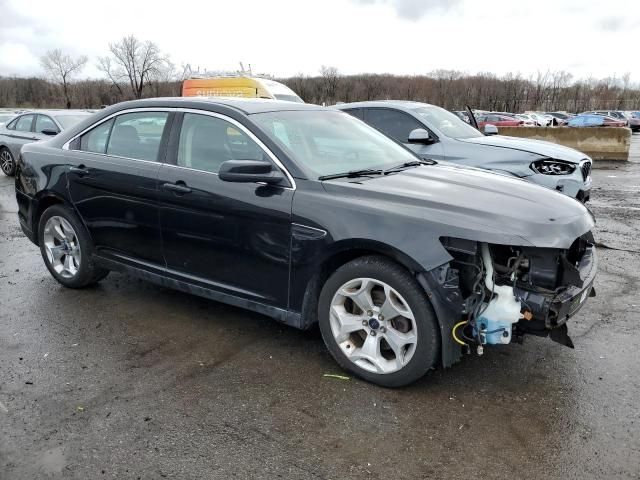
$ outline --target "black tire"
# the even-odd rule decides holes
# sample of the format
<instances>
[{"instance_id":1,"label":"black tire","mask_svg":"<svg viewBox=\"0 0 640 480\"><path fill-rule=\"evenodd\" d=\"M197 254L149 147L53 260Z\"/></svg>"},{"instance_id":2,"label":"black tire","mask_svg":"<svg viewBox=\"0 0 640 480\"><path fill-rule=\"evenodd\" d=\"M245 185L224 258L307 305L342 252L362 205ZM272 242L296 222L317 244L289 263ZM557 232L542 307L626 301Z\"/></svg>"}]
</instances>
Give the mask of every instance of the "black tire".
<instances>
[{"instance_id":1,"label":"black tire","mask_svg":"<svg viewBox=\"0 0 640 480\"><path fill-rule=\"evenodd\" d=\"M14 176L16 171L16 162L14 157L10 150L6 147L0 147L0 168L6 176Z\"/></svg>"},{"instance_id":2,"label":"black tire","mask_svg":"<svg viewBox=\"0 0 640 480\"><path fill-rule=\"evenodd\" d=\"M93 245L88 233L80 220L73 210L61 204L56 204L46 209L40 219L38 229L38 240L41 252L44 262L52 276L62 285L69 288L83 288L96 283L108 275L109 270L96 266L93 259ZM77 273L70 278L64 277L55 271L47 256L44 238L45 232L45 226L50 218L55 216L61 217L70 223L76 234L81 251L81 257Z\"/></svg>"},{"instance_id":3,"label":"black tire","mask_svg":"<svg viewBox=\"0 0 640 480\"><path fill-rule=\"evenodd\" d=\"M405 268L382 256L364 256L356 259L338 268L328 279L322 289L319 300L318 311L319 325L323 339L329 351L338 364L347 371L367 381L386 387L398 387L407 385L424 376L427 371L436 365L440 350L440 336L435 313L423 289ZM332 300L337 290L348 281L356 278L372 278L383 282L395 289L406 301L414 314L418 336L415 351L410 361L398 371L386 374L370 372L353 363L341 350L331 330L329 315Z\"/></svg>"}]
</instances>

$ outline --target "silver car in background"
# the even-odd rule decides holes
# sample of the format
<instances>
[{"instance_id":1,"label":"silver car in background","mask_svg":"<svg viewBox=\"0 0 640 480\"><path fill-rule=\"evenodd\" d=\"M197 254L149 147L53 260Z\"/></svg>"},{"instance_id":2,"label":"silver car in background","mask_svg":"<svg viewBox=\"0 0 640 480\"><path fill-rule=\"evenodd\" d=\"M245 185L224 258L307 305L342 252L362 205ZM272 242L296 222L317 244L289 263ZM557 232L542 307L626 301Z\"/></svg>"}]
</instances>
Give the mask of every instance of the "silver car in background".
<instances>
[{"instance_id":1,"label":"silver car in background","mask_svg":"<svg viewBox=\"0 0 640 480\"><path fill-rule=\"evenodd\" d=\"M89 117L91 113L86 111L78 110L40 110L25 112L15 116L6 123L0 126L0 168L5 175L13 176L16 168L16 163L23 145L36 141L51 137Z\"/></svg>"},{"instance_id":2,"label":"silver car in background","mask_svg":"<svg viewBox=\"0 0 640 480\"><path fill-rule=\"evenodd\" d=\"M484 134L447 110L426 103L388 100L338 104L334 108L344 111L360 119L409 148L423 158L450 162L462 166L480 168L512 176L553 189L586 203L590 196L592 159L582 152L550 142L497 135L497 129L489 125Z\"/></svg>"}]
</instances>

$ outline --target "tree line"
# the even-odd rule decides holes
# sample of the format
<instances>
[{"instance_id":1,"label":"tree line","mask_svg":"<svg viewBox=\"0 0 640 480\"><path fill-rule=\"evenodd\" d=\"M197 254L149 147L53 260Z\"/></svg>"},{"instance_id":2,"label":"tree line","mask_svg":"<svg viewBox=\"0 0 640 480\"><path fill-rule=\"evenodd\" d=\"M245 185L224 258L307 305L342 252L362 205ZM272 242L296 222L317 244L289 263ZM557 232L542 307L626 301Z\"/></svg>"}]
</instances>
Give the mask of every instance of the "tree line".
<instances>
[{"instance_id":1,"label":"tree line","mask_svg":"<svg viewBox=\"0 0 640 480\"><path fill-rule=\"evenodd\" d=\"M531 110L579 112L596 109L640 110L640 85L631 82L630 75L600 79L574 79L570 73L563 71L543 72L527 77L517 74L496 75L491 73L470 74L452 70L437 70L421 75L364 74L343 75L334 67L322 66L317 75L298 75L287 78L274 78L292 88L305 102L329 105L336 103L383 99L411 100L431 103L452 110L462 110L466 105L483 110L517 112ZM107 55L98 58L96 64L104 77L99 79L79 79L80 75L89 60L86 56L74 57L58 49L50 50L41 58L42 76L29 78L0 76L0 107L25 108L76 108L93 109L130 99L163 96L180 96L182 79L190 77L190 67L177 68L154 42L138 40L135 36L127 36L110 45Z\"/></svg>"}]
</instances>

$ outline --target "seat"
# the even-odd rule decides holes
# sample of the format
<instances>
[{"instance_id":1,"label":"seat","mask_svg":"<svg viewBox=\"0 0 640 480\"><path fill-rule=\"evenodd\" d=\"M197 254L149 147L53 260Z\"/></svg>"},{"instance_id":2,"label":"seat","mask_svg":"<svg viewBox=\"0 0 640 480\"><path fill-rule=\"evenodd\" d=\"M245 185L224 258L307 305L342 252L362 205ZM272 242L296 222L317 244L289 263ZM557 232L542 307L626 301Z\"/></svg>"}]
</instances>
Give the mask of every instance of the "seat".
<instances>
[{"instance_id":1,"label":"seat","mask_svg":"<svg viewBox=\"0 0 640 480\"><path fill-rule=\"evenodd\" d=\"M224 122L207 120L206 122L195 127L191 143L191 161L186 163L192 168L217 173L220 167L223 162L234 158L228 142L227 126Z\"/></svg>"},{"instance_id":2,"label":"seat","mask_svg":"<svg viewBox=\"0 0 640 480\"><path fill-rule=\"evenodd\" d=\"M107 154L133 158L140 158L140 139L137 131L133 126L127 125L119 125L114 128L111 134L108 147Z\"/></svg>"}]
</instances>

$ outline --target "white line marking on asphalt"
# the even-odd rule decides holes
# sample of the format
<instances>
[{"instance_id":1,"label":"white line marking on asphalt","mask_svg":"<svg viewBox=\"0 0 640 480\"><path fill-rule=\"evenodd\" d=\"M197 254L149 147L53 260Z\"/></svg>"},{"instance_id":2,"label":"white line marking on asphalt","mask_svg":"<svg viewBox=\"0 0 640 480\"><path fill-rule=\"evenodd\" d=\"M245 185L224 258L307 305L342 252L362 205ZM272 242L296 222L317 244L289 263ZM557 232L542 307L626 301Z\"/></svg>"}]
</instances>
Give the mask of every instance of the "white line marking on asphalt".
<instances>
[{"instance_id":1,"label":"white line marking on asphalt","mask_svg":"<svg viewBox=\"0 0 640 480\"><path fill-rule=\"evenodd\" d=\"M1 409L4 413L8 413L9 410L8 409L1 401L0 403L0 411Z\"/></svg>"}]
</instances>

